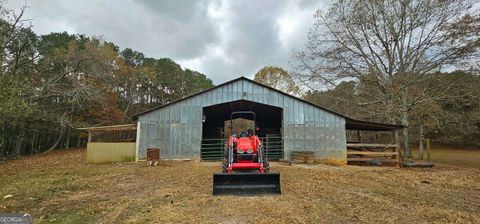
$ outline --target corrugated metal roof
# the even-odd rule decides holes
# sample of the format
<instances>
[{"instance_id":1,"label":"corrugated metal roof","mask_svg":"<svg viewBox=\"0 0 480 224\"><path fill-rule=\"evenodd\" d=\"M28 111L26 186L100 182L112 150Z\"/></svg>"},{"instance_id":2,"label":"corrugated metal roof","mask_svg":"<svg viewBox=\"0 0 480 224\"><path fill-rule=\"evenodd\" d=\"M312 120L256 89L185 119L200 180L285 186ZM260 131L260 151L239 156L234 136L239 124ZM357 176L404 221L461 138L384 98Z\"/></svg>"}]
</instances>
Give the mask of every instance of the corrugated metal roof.
<instances>
[{"instance_id":1,"label":"corrugated metal roof","mask_svg":"<svg viewBox=\"0 0 480 224\"><path fill-rule=\"evenodd\" d=\"M389 124L373 122L357 120L356 120L348 118L346 120L346 129L349 130L356 130L377 131L387 131L406 128L404 127L406 126L400 125Z\"/></svg>"},{"instance_id":2,"label":"corrugated metal roof","mask_svg":"<svg viewBox=\"0 0 480 224\"><path fill-rule=\"evenodd\" d=\"M136 130L137 128L137 124L133 123L135 124L114 125L108 126L97 126L93 127L77 128L78 130L95 131L119 131L132 130Z\"/></svg>"},{"instance_id":3,"label":"corrugated metal roof","mask_svg":"<svg viewBox=\"0 0 480 224\"><path fill-rule=\"evenodd\" d=\"M231 83L243 80L259 85L279 93L286 95L295 99L311 105L319 108L329 112L345 118L349 118L344 115L338 113L322 106L313 103L292 95L281 91L261 83L252 80L242 76L242 77L226 82L216 86L196 93L171 102L166 104L155 107L139 113L132 115L132 117L136 117L161 108L172 104L177 103L195 96L215 89L220 88Z\"/></svg>"}]
</instances>

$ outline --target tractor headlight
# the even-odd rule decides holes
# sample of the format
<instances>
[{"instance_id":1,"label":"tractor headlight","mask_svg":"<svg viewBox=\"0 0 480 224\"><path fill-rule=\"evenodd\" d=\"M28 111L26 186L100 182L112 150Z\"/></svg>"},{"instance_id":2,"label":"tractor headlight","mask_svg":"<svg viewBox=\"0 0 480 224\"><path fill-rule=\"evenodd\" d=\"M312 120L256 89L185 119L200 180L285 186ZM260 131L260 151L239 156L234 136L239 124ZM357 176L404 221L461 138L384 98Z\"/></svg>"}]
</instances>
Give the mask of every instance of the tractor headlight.
<instances>
[{"instance_id":1,"label":"tractor headlight","mask_svg":"<svg viewBox=\"0 0 480 224\"><path fill-rule=\"evenodd\" d=\"M247 150L247 153L253 153L253 148L252 150L251 148Z\"/></svg>"},{"instance_id":2,"label":"tractor headlight","mask_svg":"<svg viewBox=\"0 0 480 224\"><path fill-rule=\"evenodd\" d=\"M241 149L238 149L238 153L242 154L246 152L245 151Z\"/></svg>"}]
</instances>

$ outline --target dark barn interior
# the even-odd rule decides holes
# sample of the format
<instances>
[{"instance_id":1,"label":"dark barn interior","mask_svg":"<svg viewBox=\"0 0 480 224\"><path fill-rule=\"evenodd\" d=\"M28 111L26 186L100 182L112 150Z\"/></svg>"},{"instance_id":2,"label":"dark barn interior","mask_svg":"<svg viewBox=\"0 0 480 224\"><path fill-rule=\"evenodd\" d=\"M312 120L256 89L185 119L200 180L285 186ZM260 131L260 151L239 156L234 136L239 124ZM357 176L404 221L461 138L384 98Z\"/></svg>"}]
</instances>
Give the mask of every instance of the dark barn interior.
<instances>
[{"instance_id":1,"label":"dark barn interior","mask_svg":"<svg viewBox=\"0 0 480 224\"><path fill-rule=\"evenodd\" d=\"M272 160L277 160L283 156L282 125L282 108L272 106L244 100L230 102L206 107L203 108L203 122L201 154L202 160L221 160L223 157L223 152L228 138L231 116L231 112L242 111L251 111L255 112L256 118L256 125L259 129L256 133L262 141L265 147L268 158ZM234 120L236 129L238 129L237 120L253 125L252 121L254 117L250 114L243 114L241 115L235 115Z\"/></svg>"},{"instance_id":2,"label":"dark barn interior","mask_svg":"<svg viewBox=\"0 0 480 224\"><path fill-rule=\"evenodd\" d=\"M225 121L230 120L232 112L239 111L252 111L256 113L256 124L259 129L257 133L260 137L264 137L268 134L281 134L282 120L282 108L272 106L253 102L244 100L240 100L211 106L203 108L204 119L202 137L204 139L226 138L229 136L225 136ZM250 115L246 114L247 115L237 115L233 118L242 118L251 120L254 118Z\"/></svg>"}]
</instances>

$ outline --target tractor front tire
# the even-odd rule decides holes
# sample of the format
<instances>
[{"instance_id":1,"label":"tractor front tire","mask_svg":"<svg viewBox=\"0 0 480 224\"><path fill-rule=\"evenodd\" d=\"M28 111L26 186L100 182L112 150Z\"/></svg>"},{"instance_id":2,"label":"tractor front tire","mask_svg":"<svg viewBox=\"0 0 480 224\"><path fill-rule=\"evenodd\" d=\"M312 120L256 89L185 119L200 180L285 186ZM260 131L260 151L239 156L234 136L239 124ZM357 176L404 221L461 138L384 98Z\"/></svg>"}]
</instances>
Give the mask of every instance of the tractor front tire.
<instances>
[{"instance_id":1,"label":"tractor front tire","mask_svg":"<svg viewBox=\"0 0 480 224\"><path fill-rule=\"evenodd\" d=\"M222 163L222 172L225 173L227 172L228 164L229 163L223 162Z\"/></svg>"},{"instance_id":2,"label":"tractor front tire","mask_svg":"<svg viewBox=\"0 0 480 224\"><path fill-rule=\"evenodd\" d=\"M225 173L227 172L228 166L229 150L227 149L225 150L224 151L224 158L222 164L222 172Z\"/></svg>"},{"instance_id":3,"label":"tractor front tire","mask_svg":"<svg viewBox=\"0 0 480 224\"><path fill-rule=\"evenodd\" d=\"M266 172L270 171L270 167L268 161L265 159L263 159L263 165L264 169Z\"/></svg>"}]
</instances>

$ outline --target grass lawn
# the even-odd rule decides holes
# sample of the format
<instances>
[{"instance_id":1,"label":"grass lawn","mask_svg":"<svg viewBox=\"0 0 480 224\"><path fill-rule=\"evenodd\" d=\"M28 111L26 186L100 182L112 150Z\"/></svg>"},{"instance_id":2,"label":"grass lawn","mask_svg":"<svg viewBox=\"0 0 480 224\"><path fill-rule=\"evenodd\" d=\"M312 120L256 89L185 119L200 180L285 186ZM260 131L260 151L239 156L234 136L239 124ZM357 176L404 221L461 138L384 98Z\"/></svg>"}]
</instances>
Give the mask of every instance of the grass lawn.
<instances>
[{"instance_id":1,"label":"grass lawn","mask_svg":"<svg viewBox=\"0 0 480 224\"><path fill-rule=\"evenodd\" d=\"M445 164L464 167L469 167L476 168L480 169L480 148L474 149L476 148L466 148L462 149L443 146L439 146L435 145L436 146L431 146L431 160L435 162ZM413 151L414 158L418 158L418 149ZM426 159L427 154L425 149L424 155L424 159Z\"/></svg>"},{"instance_id":2,"label":"grass lawn","mask_svg":"<svg viewBox=\"0 0 480 224\"><path fill-rule=\"evenodd\" d=\"M221 163L182 162L162 161L158 167L146 167L144 163L128 163L99 165L85 164L85 150L61 150L45 155L27 157L21 160L11 161L0 164L0 213L24 212L32 214L36 223L143 223L147 222L188 223L354 223L362 222L371 223L480 223L480 170L478 166L480 151L442 151L432 150L434 160L439 162L432 168L401 169L393 167L375 167L311 165L284 165L273 162L272 169L281 172L282 195L252 197L212 196L212 173L219 171ZM9 193L14 196L5 199Z\"/></svg>"}]
</instances>

